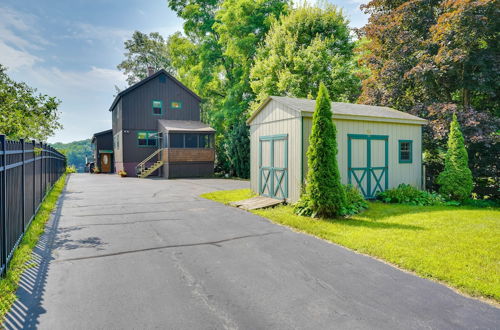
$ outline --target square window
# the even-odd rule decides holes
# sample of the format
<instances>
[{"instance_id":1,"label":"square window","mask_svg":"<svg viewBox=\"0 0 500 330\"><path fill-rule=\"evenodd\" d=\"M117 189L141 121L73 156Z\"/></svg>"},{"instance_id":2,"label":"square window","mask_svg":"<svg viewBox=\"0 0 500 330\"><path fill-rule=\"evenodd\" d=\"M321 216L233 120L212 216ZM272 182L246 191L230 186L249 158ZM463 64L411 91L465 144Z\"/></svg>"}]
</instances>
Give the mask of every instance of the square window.
<instances>
[{"instance_id":1,"label":"square window","mask_svg":"<svg viewBox=\"0 0 500 330\"><path fill-rule=\"evenodd\" d=\"M169 147L172 148L183 148L184 146L184 134L180 133L173 133L171 134L170 135L170 139L169 143L170 143Z\"/></svg>"},{"instance_id":2,"label":"square window","mask_svg":"<svg viewBox=\"0 0 500 330\"><path fill-rule=\"evenodd\" d=\"M188 148L197 148L198 146L198 134L186 134L185 141L185 147Z\"/></svg>"},{"instance_id":3,"label":"square window","mask_svg":"<svg viewBox=\"0 0 500 330\"><path fill-rule=\"evenodd\" d=\"M154 100L152 103L153 114L157 115L161 115L162 113L162 101Z\"/></svg>"},{"instance_id":4,"label":"square window","mask_svg":"<svg viewBox=\"0 0 500 330\"><path fill-rule=\"evenodd\" d=\"M173 109L182 109L182 102L180 101L171 101L170 103L170 107Z\"/></svg>"}]
</instances>

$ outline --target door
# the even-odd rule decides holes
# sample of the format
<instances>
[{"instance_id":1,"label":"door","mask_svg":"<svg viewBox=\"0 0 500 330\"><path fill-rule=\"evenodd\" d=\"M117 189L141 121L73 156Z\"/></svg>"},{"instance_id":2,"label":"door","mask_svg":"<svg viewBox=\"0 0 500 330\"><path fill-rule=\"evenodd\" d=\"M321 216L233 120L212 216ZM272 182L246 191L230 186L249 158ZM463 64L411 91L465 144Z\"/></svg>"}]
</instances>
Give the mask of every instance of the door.
<instances>
[{"instance_id":1,"label":"door","mask_svg":"<svg viewBox=\"0 0 500 330\"><path fill-rule=\"evenodd\" d=\"M103 173L110 173L111 171L111 154L107 153L102 153L100 159L101 159L101 163L100 165L102 174Z\"/></svg>"},{"instance_id":2,"label":"door","mask_svg":"<svg viewBox=\"0 0 500 330\"><path fill-rule=\"evenodd\" d=\"M284 135L265 136L259 138L259 194L261 195L278 199L284 199L288 198L288 135L284 134Z\"/></svg>"},{"instance_id":3,"label":"door","mask_svg":"<svg viewBox=\"0 0 500 330\"><path fill-rule=\"evenodd\" d=\"M365 198L374 198L378 192L382 191L388 188L388 136L376 135L366 135L348 134L348 182L358 188L363 194Z\"/></svg>"}]
</instances>

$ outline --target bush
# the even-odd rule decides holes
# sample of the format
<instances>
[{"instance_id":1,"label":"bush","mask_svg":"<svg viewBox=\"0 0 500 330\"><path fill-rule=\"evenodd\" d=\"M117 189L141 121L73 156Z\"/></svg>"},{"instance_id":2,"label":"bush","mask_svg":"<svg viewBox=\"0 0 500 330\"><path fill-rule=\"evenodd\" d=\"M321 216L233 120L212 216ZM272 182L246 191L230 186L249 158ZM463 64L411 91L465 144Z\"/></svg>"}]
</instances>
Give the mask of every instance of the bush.
<instances>
[{"instance_id":1,"label":"bush","mask_svg":"<svg viewBox=\"0 0 500 330\"><path fill-rule=\"evenodd\" d=\"M468 155L464 144L464 140L456 115L453 113L453 119L450 128L448 143L448 148L445 159L445 166L443 172L440 173L437 179L437 182L440 186L439 192L447 198L453 200L461 202L468 198L470 196L473 189L473 180L471 171L468 166Z\"/></svg>"},{"instance_id":2,"label":"bush","mask_svg":"<svg viewBox=\"0 0 500 330\"><path fill-rule=\"evenodd\" d=\"M328 218L342 215L342 211L345 203L345 193L340 180L340 175L336 156L337 152L336 128L332 119L331 102L325 85L321 82L312 121L312 131L309 140L309 147L307 152L308 162L308 167L306 191L306 195L305 199L300 205L307 206L313 210L311 216Z\"/></svg>"},{"instance_id":3,"label":"bush","mask_svg":"<svg viewBox=\"0 0 500 330\"><path fill-rule=\"evenodd\" d=\"M66 173L76 173L77 171L75 166L73 165L69 166L67 166L66 169Z\"/></svg>"},{"instance_id":4,"label":"bush","mask_svg":"<svg viewBox=\"0 0 500 330\"><path fill-rule=\"evenodd\" d=\"M397 203L404 204L425 206L432 205L441 205L445 203L444 198L438 194L420 190L410 185L406 184L400 184L397 188L389 189L384 191L377 194L377 198L386 203Z\"/></svg>"},{"instance_id":5,"label":"bush","mask_svg":"<svg viewBox=\"0 0 500 330\"><path fill-rule=\"evenodd\" d=\"M346 215L345 216L357 214L368 208L368 202L364 198L360 191L352 185L344 185L345 197L345 205L342 211L342 215Z\"/></svg>"},{"instance_id":6,"label":"bush","mask_svg":"<svg viewBox=\"0 0 500 330\"><path fill-rule=\"evenodd\" d=\"M467 206L469 206L477 208L485 208L496 207L500 207L500 202L495 200L487 199L466 199L462 204L462 205Z\"/></svg>"},{"instance_id":7,"label":"bush","mask_svg":"<svg viewBox=\"0 0 500 330\"><path fill-rule=\"evenodd\" d=\"M342 187L344 191L345 199L345 203L341 210L339 215L346 216L357 214L368 208L368 203L358 189L352 185L343 185ZM301 216L312 216L314 212L310 205L310 199L307 194L303 194L298 202L294 204L294 213Z\"/></svg>"}]
</instances>

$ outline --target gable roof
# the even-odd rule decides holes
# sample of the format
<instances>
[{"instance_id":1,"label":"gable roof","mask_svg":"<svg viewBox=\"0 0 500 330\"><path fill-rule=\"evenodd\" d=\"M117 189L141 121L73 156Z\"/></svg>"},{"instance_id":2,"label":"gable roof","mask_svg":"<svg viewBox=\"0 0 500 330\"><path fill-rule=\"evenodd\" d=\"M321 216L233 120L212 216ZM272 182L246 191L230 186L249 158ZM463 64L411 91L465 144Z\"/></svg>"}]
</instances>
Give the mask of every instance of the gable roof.
<instances>
[{"instance_id":1,"label":"gable roof","mask_svg":"<svg viewBox=\"0 0 500 330\"><path fill-rule=\"evenodd\" d=\"M392 119L396 121L421 124L425 124L426 120L413 115L384 106L378 106L359 104L336 102L332 102L331 105L334 116L340 119L361 119L365 120L376 119ZM250 117L247 121L249 125L262 109L272 100L274 100L300 113L301 115L314 113L316 100L298 98L274 96L270 96L264 101Z\"/></svg>"},{"instance_id":2,"label":"gable roof","mask_svg":"<svg viewBox=\"0 0 500 330\"><path fill-rule=\"evenodd\" d=\"M175 120L158 120L160 125L168 132L215 132L215 130L209 126L199 121Z\"/></svg>"},{"instance_id":3,"label":"gable roof","mask_svg":"<svg viewBox=\"0 0 500 330\"><path fill-rule=\"evenodd\" d=\"M165 75L180 87L186 91L199 101L201 102L201 98L169 73L163 69L161 69L152 75L142 80L122 91L118 93L108 111L112 111L122 96L134 90L152 80L161 75Z\"/></svg>"},{"instance_id":4,"label":"gable roof","mask_svg":"<svg viewBox=\"0 0 500 330\"><path fill-rule=\"evenodd\" d=\"M101 132L94 133L92 138L91 143L93 143L97 136L108 134L112 134L112 129L108 129L110 130L101 131Z\"/></svg>"}]
</instances>

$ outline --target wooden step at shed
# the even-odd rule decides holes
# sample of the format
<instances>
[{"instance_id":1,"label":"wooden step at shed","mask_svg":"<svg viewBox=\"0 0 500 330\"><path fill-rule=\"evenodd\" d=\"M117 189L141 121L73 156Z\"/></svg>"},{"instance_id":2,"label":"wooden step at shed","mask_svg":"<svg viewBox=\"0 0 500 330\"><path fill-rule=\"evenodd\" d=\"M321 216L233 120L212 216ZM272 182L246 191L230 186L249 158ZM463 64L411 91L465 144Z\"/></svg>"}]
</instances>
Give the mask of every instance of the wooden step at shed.
<instances>
[{"instance_id":1,"label":"wooden step at shed","mask_svg":"<svg viewBox=\"0 0 500 330\"><path fill-rule=\"evenodd\" d=\"M258 196L252 198L235 202L230 203L230 205L247 210L251 210L265 208L275 206L283 203L285 201L272 198L262 196Z\"/></svg>"}]
</instances>

